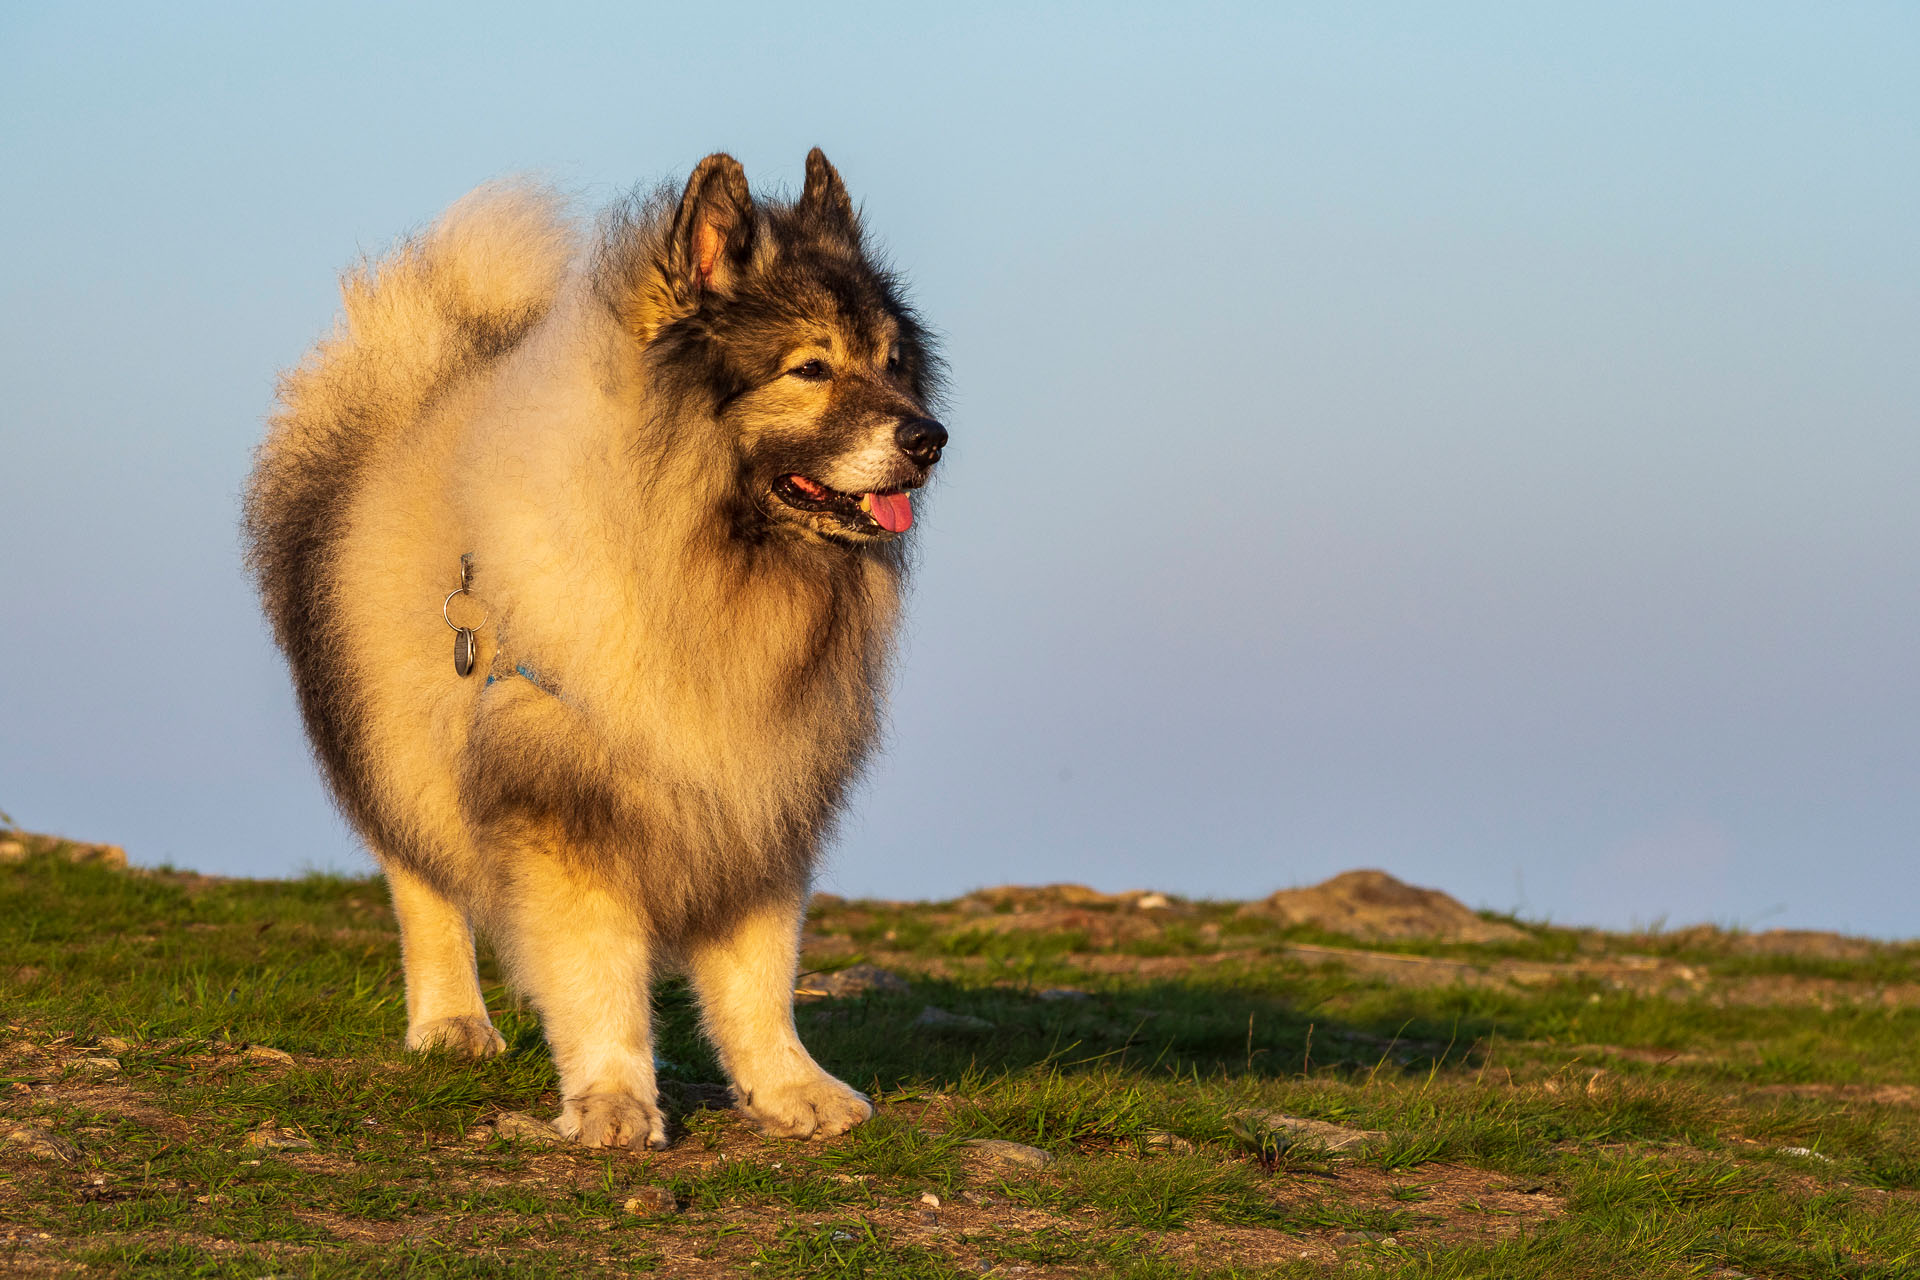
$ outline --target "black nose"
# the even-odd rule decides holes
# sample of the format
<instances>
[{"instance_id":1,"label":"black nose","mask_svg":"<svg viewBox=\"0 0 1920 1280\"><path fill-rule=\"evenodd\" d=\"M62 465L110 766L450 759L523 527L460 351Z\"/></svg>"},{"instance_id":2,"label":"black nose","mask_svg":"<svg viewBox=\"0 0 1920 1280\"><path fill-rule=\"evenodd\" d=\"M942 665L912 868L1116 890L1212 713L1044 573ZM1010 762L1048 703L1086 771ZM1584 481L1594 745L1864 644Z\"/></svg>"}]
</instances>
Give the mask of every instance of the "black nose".
<instances>
[{"instance_id":1,"label":"black nose","mask_svg":"<svg viewBox=\"0 0 1920 1280\"><path fill-rule=\"evenodd\" d=\"M905 454L918 465L929 466L938 461L948 438L947 430L938 422L927 418L913 418L901 422L896 430L896 442Z\"/></svg>"}]
</instances>

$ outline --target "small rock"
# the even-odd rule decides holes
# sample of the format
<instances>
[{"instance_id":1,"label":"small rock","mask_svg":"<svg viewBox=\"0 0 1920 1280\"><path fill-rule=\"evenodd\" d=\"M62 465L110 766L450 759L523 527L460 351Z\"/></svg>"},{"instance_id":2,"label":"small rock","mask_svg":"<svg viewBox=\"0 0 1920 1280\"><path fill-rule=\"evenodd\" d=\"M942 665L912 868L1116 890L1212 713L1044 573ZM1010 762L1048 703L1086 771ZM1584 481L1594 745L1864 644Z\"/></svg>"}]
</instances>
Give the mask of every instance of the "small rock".
<instances>
[{"instance_id":1,"label":"small rock","mask_svg":"<svg viewBox=\"0 0 1920 1280\"><path fill-rule=\"evenodd\" d=\"M516 1112L503 1112L493 1117L491 1121L470 1133L468 1137L483 1141L491 1137L544 1145L558 1145L566 1140L553 1125L526 1113Z\"/></svg>"},{"instance_id":2,"label":"small rock","mask_svg":"<svg viewBox=\"0 0 1920 1280\"><path fill-rule=\"evenodd\" d=\"M906 994L910 989L908 983L896 974L863 961L832 973L806 975L795 988L795 998L803 1000L834 998L848 998L872 993L889 994Z\"/></svg>"},{"instance_id":3,"label":"small rock","mask_svg":"<svg viewBox=\"0 0 1920 1280\"><path fill-rule=\"evenodd\" d=\"M242 1050L242 1057L258 1061L286 1064L292 1064L295 1060L291 1054L279 1049L261 1045L249 1045Z\"/></svg>"},{"instance_id":4,"label":"small rock","mask_svg":"<svg viewBox=\"0 0 1920 1280\"><path fill-rule=\"evenodd\" d=\"M1794 1147L1780 1147L1775 1149L1781 1154L1814 1160L1826 1163L1832 1163L1832 1157L1809 1148L1796 1146Z\"/></svg>"},{"instance_id":5,"label":"small rock","mask_svg":"<svg viewBox=\"0 0 1920 1280\"><path fill-rule=\"evenodd\" d=\"M675 1213L678 1207L676 1198L671 1190L665 1186L650 1185L633 1189L633 1194L623 1203L623 1209L629 1214L652 1217Z\"/></svg>"},{"instance_id":6,"label":"small rock","mask_svg":"<svg viewBox=\"0 0 1920 1280\"><path fill-rule=\"evenodd\" d=\"M1046 989L1037 993L1037 998L1044 1001L1074 1001L1091 999L1090 993L1076 988L1064 987Z\"/></svg>"},{"instance_id":7,"label":"small rock","mask_svg":"<svg viewBox=\"0 0 1920 1280\"><path fill-rule=\"evenodd\" d=\"M70 1140L43 1128L27 1126L15 1126L4 1130L6 1140L9 1145L23 1149L31 1154L68 1163L78 1160L80 1153L79 1148Z\"/></svg>"},{"instance_id":8,"label":"small rock","mask_svg":"<svg viewBox=\"0 0 1920 1280\"><path fill-rule=\"evenodd\" d=\"M1297 1141L1317 1144L1334 1153L1358 1154L1368 1147L1386 1142L1388 1135L1381 1131L1355 1129L1331 1123L1266 1111L1238 1112L1234 1120L1280 1132Z\"/></svg>"},{"instance_id":9,"label":"small rock","mask_svg":"<svg viewBox=\"0 0 1920 1280\"><path fill-rule=\"evenodd\" d=\"M983 1032L992 1030L995 1026L990 1021L970 1015L953 1013L928 1004L911 1025L922 1028L970 1032Z\"/></svg>"},{"instance_id":10,"label":"small rock","mask_svg":"<svg viewBox=\"0 0 1920 1280\"><path fill-rule=\"evenodd\" d=\"M1184 1137L1164 1132L1151 1132L1144 1135L1144 1144L1147 1149L1178 1154L1189 1154L1195 1150L1194 1144Z\"/></svg>"},{"instance_id":11,"label":"small rock","mask_svg":"<svg viewBox=\"0 0 1920 1280\"><path fill-rule=\"evenodd\" d=\"M940 1198L937 1194L930 1192L926 1192L919 1197L920 1203L936 1210L940 1208L942 1203Z\"/></svg>"},{"instance_id":12,"label":"small rock","mask_svg":"<svg viewBox=\"0 0 1920 1280\"><path fill-rule=\"evenodd\" d=\"M978 1151L992 1162L1007 1165L1037 1168L1043 1167L1053 1160L1051 1153L1037 1147L1012 1141L992 1139L975 1139L966 1141L962 1145Z\"/></svg>"},{"instance_id":13,"label":"small rock","mask_svg":"<svg viewBox=\"0 0 1920 1280\"><path fill-rule=\"evenodd\" d=\"M1171 901L1163 894L1156 892L1146 892L1135 899L1133 904L1136 910L1160 910L1169 909L1172 905Z\"/></svg>"},{"instance_id":14,"label":"small rock","mask_svg":"<svg viewBox=\"0 0 1920 1280\"><path fill-rule=\"evenodd\" d=\"M260 1150L290 1151L311 1149L314 1144L308 1139L280 1129L277 1120L265 1120L245 1137L245 1145Z\"/></svg>"},{"instance_id":15,"label":"small rock","mask_svg":"<svg viewBox=\"0 0 1920 1280\"><path fill-rule=\"evenodd\" d=\"M133 1044L129 1040L116 1036L103 1036L98 1039L97 1046L111 1054L116 1054L128 1052L133 1048Z\"/></svg>"},{"instance_id":16,"label":"small rock","mask_svg":"<svg viewBox=\"0 0 1920 1280\"><path fill-rule=\"evenodd\" d=\"M106 1075L117 1073L122 1070L122 1065L118 1059L110 1057L84 1057L74 1061L72 1065L91 1074Z\"/></svg>"},{"instance_id":17,"label":"small rock","mask_svg":"<svg viewBox=\"0 0 1920 1280\"><path fill-rule=\"evenodd\" d=\"M230 1203L232 1199L227 1195L215 1193L193 1197L196 1203L214 1205Z\"/></svg>"},{"instance_id":18,"label":"small rock","mask_svg":"<svg viewBox=\"0 0 1920 1280\"><path fill-rule=\"evenodd\" d=\"M933 1210L924 1208L914 1211L914 1219L918 1224L926 1227L935 1228L939 1227L939 1215Z\"/></svg>"}]
</instances>

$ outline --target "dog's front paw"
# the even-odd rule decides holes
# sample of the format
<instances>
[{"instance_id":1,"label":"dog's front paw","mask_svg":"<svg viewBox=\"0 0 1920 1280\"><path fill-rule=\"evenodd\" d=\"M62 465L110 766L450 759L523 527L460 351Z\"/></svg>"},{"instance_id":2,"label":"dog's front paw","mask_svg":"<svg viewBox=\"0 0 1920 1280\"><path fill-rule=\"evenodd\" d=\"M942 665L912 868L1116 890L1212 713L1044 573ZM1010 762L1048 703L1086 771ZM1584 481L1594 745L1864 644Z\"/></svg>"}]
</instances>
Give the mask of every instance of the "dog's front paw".
<instances>
[{"instance_id":1,"label":"dog's front paw","mask_svg":"<svg viewBox=\"0 0 1920 1280\"><path fill-rule=\"evenodd\" d=\"M762 1135L771 1137L822 1138L839 1135L873 1116L873 1105L868 1097L823 1071L814 1075L765 1087L740 1091L737 1106L742 1116Z\"/></svg>"},{"instance_id":2,"label":"dog's front paw","mask_svg":"<svg viewBox=\"0 0 1920 1280\"><path fill-rule=\"evenodd\" d=\"M645 1101L630 1094L598 1093L564 1100L562 1113L552 1122L563 1135L588 1147L644 1147L661 1151L668 1147L664 1118L657 1104L650 1100Z\"/></svg>"},{"instance_id":3,"label":"dog's front paw","mask_svg":"<svg viewBox=\"0 0 1920 1280\"><path fill-rule=\"evenodd\" d=\"M505 1050L505 1041L485 1016L459 1016L431 1020L409 1028L405 1047L415 1051L443 1050L462 1057L483 1058L497 1055Z\"/></svg>"}]
</instances>

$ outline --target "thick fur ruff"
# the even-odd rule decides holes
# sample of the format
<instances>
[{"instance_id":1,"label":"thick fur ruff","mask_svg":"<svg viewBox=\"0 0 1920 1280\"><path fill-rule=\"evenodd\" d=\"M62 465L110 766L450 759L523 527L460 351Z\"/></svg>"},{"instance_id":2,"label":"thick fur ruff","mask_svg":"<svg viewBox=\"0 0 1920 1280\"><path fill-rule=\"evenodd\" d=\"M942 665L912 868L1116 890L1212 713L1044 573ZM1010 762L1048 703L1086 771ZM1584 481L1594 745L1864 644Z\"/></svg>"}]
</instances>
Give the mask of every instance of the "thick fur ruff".
<instances>
[{"instance_id":1,"label":"thick fur ruff","mask_svg":"<svg viewBox=\"0 0 1920 1280\"><path fill-rule=\"evenodd\" d=\"M937 360L892 277L872 260L839 177L816 151L796 202L755 201L729 157L709 157L685 188L627 200L583 235L552 194L521 184L480 188L425 232L345 276L340 327L285 379L246 499L250 562L294 679L307 728L338 803L392 877L408 956L410 1042L491 1048L484 1010L451 972L472 963L467 920L492 930L516 980L534 992L597 981L554 938L583 931L634 954L602 998L645 1004L644 981L665 962L698 968L724 949L752 948L790 990L793 934L815 858L874 739L905 567L904 541L856 513L801 509L777 498L783 476L849 493L902 493L924 482L931 463L904 461L893 442L899 423L926 420ZM646 1094L652 1083L589 1064L569 1077L565 998L542 1004L577 1132L589 1140L634 1140L658 1115L577 1101L599 1090ZM446 607L480 642L476 675L457 676L442 605L471 555L471 589ZM631 1028L608 1035L639 1054ZM731 1015L709 1001L710 1031Z\"/></svg>"}]
</instances>

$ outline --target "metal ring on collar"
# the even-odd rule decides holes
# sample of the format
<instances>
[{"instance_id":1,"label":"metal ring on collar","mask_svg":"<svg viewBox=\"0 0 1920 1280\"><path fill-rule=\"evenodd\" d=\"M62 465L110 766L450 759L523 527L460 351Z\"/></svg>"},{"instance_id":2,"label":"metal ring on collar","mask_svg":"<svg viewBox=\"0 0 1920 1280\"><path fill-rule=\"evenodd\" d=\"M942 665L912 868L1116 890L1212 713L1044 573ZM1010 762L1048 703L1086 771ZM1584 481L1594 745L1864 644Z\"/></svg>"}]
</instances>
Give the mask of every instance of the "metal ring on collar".
<instances>
[{"instance_id":1,"label":"metal ring on collar","mask_svg":"<svg viewBox=\"0 0 1920 1280\"><path fill-rule=\"evenodd\" d=\"M476 630L487 623L485 617L474 628L464 628L452 623L449 612L450 602L456 596L468 594L468 589L464 586L449 593L443 601L443 618L449 627L457 632L465 630Z\"/></svg>"}]
</instances>

